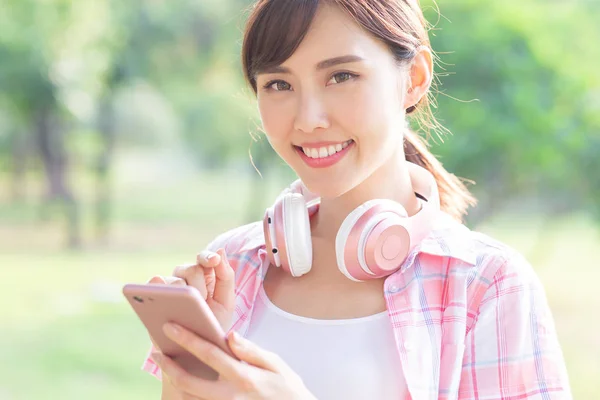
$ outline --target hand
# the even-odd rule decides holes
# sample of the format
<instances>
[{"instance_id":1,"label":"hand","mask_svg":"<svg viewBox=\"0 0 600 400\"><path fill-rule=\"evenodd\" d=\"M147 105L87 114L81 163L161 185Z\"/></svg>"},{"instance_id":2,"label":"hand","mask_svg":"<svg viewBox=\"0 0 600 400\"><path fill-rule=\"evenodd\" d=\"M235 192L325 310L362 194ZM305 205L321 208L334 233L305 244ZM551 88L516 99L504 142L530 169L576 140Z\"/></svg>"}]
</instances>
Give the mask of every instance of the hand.
<instances>
[{"instance_id":1,"label":"hand","mask_svg":"<svg viewBox=\"0 0 600 400\"><path fill-rule=\"evenodd\" d=\"M153 359L161 369L163 379L167 379L177 392L178 398L209 400L259 400L282 400L316 400L304 385L300 377L292 371L290 367L275 354L262 349L232 331L227 338L230 347L233 353L240 361L233 358L214 345L204 340L181 326L170 323L165 325L164 330L165 334L220 374L218 381L208 381L191 375L178 366L176 362L158 351L152 354Z\"/></svg>"},{"instance_id":2,"label":"hand","mask_svg":"<svg viewBox=\"0 0 600 400\"><path fill-rule=\"evenodd\" d=\"M195 264L189 264L177 266L173 272L173 276L169 277L156 276L150 279L148 283L162 284L189 285L198 289L207 302L208 305L225 331L229 330L233 314L235 303L235 293L234 291L235 279L233 270L229 264L225 251L220 248L216 253L209 251L204 251L197 255Z\"/></svg>"}]
</instances>

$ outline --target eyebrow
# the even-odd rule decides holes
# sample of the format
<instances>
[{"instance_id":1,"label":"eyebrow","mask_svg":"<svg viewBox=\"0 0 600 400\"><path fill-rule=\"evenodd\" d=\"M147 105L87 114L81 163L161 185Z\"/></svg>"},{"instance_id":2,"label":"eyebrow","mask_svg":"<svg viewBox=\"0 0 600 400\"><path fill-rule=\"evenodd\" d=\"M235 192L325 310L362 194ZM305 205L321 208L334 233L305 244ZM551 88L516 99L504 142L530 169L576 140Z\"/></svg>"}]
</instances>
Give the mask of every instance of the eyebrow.
<instances>
[{"instance_id":1,"label":"eyebrow","mask_svg":"<svg viewBox=\"0 0 600 400\"><path fill-rule=\"evenodd\" d=\"M324 60L320 62L316 65L316 69L320 70L328 68L341 64L357 62L363 61L363 58L356 55L344 55L342 56L336 57ZM292 72L289 68L279 65L271 67L269 67L261 70L257 72L257 75L262 74L286 73L288 74Z\"/></svg>"}]
</instances>

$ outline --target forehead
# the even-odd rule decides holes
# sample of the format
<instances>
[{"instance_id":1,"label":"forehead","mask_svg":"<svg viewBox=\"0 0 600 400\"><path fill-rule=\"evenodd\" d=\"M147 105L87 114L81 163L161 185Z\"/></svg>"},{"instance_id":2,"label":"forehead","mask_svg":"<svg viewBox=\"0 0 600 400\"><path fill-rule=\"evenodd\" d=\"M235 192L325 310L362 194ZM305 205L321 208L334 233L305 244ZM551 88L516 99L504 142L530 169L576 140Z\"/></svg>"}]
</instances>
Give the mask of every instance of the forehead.
<instances>
[{"instance_id":1,"label":"forehead","mask_svg":"<svg viewBox=\"0 0 600 400\"><path fill-rule=\"evenodd\" d=\"M350 54L360 56L368 62L380 62L384 59L391 59L391 54L385 45L367 32L345 12L338 7L322 2L319 6L308 32L292 56L281 65L292 67L296 64L315 64L324 59Z\"/></svg>"}]
</instances>

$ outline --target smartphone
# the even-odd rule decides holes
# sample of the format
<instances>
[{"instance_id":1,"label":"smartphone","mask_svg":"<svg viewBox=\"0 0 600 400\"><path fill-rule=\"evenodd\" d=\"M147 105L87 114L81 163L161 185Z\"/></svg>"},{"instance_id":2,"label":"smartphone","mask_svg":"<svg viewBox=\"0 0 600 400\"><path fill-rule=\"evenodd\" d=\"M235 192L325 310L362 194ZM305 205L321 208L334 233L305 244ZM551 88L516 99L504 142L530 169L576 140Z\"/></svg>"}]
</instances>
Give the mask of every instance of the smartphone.
<instances>
[{"instance_id":1,"label":"smartphone","mask_svg":"<svg viewBox=\"0 0 600 400\"><path fill-rule=\"evenodd\" d=\"M168 322L174 322L184 327L217 346L231 357L236 358L231 351L227 343L226 334L198 290L191 286L181 286L161 284L126 284L123 288L123 294L147 330L152 339L161 352L175 360L182 368L192 375L209 380L218 380L218 373L198 359L182 347L168 338L163 332L163 325Z\"/></svg>"}]
</instances>

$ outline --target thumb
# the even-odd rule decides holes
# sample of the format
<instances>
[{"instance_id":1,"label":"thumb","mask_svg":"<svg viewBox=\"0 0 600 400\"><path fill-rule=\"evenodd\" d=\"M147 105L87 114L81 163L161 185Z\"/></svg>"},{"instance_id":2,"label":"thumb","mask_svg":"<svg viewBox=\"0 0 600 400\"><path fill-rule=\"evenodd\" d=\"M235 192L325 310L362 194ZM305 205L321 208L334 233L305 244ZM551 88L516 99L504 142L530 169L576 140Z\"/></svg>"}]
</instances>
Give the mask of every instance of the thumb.
<instances>
[{"instance_id":1,"label":"thumb","mask_svg":"<svg viewBox=\"0 0 600 400\"><path fill-rule=\"evenodd\" d=\"M159 276L155 276L150 279L150 280L145 283L148 284L159 284L180 285L186 285L186 282L182 279L181 278L168 276L168 277Z\"/></svg>"},{"instance_id":2,"label":"thumb","mask_svg":"<svg viewBox=\"0 0 600 400\"><path fill-rule=\"evenodd\" d=\"M279 356L274 353L268 351L261 348L254 343L244 338L236 332L232 331L228 335L228 341L231 349L235 356L253 366L276 373L281 373L288 369L287 365L283 361Z\"/></svg>"}]
</instances>

